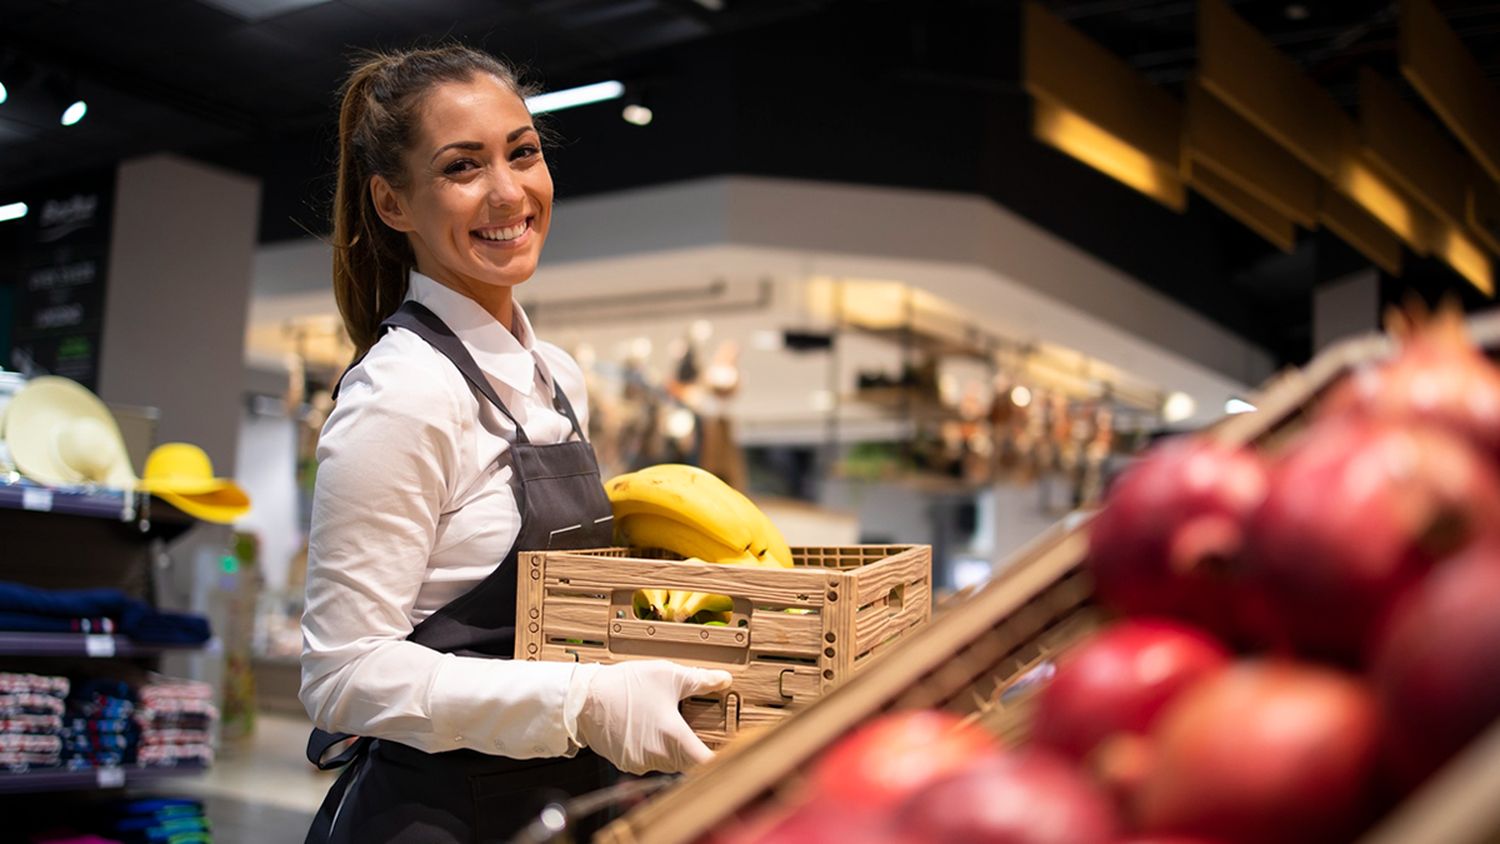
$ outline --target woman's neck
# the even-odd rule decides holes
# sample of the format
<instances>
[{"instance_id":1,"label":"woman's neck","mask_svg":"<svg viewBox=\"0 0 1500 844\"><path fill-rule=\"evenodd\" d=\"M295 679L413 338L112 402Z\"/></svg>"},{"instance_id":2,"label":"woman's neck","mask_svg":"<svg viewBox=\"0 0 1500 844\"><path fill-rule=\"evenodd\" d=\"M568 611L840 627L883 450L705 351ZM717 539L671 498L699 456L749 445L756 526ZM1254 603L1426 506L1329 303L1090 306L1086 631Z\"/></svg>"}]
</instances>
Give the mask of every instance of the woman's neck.
<instances>
[{"instance_id":1,"label":"woman's neck","mask_svg":"<svg viewBox=\"0 0 1500 844\"><path fill-rule=\"evenodd\" d=\"M512 290L508 285L488 285L446 273L431 272L419 264L417 271L446 287L471 299L488 313L509 332L514 333L512 325L514 310Z\"/></svg>"}]
</instances>

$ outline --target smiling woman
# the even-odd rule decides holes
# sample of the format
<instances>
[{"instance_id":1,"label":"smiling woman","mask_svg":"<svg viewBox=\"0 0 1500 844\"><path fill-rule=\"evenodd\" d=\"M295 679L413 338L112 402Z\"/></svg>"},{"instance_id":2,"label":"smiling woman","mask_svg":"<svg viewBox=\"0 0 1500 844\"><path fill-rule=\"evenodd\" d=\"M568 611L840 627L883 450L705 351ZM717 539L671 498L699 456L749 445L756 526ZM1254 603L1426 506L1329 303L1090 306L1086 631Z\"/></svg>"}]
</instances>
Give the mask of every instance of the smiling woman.
<instances>
[{"instance_id":1,"label":"smiling woman","mask_svg":"<svg viewBox=\"0 0 1500 844\"><path fill-rule=\"evenodd\" d=\"M340 381L337 403L320 436L309 552L300 697L316 726L308 758L321 767L347 764L309 830L308 842L488 842L508 840L550 801L603 787L615 772L681 771L711 755L677 711L679 700L727 687L729 674L650 660L608 666L515 660L517 554L523 550L592 548L612 543L610 509L585 432L588 408L581 369L565 352L536 338L512 288L533 277L548 231L554 191L539 135L514 73L488 55L457 46L373 56L356 67L345 88L340 120L340 160L334 214L334 289L344 324L360 355ZM331 760L323 753L355 735L363 737Z\"/></svg>"}]
</instances>

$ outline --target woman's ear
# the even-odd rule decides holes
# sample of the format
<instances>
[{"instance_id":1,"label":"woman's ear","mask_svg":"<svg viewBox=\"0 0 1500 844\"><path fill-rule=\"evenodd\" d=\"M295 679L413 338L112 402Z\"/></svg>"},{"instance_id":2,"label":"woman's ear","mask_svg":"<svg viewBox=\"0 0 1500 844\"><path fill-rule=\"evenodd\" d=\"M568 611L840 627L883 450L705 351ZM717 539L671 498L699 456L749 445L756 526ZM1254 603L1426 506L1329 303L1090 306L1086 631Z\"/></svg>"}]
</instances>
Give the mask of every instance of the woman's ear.
<instances>
[{"instance_id":1,"label":"woman's ear","mask_svg":"<svg viewBox=\"0 0 1500 844\"><path fill-rule=\"evenodd\" d=\"M411 221L403 199L397 190L381 175L371 176L370 187L372 202L377 213L386 225L399 232L410 232L415 228Z\"/></svg>"}]
</instances>

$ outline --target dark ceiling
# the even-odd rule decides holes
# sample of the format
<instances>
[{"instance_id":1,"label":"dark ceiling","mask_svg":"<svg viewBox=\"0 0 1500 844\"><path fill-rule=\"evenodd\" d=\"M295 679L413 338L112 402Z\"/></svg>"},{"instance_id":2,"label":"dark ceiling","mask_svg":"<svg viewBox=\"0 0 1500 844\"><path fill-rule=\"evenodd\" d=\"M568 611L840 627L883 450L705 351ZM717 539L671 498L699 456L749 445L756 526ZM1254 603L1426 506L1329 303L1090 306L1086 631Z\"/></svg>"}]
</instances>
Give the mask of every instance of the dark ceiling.
<instances>
[{"instance_id":1,"label":"dark ceiling","mask_svg":"<svg viewBox=\"0 0 1500 844\"><path fill-rule=\"evenodd\" d=\"M549 117L560 143L549 155L561 197L723 173L761 174L984 194L1270 350L1281 362L1298 363L1310 353L1311 293L1316 285L1366 265L1358 255L1325 232L1304 232L1293 255L1282 254L1196 196L1184 215L1169 211L1031 139L1028 100L1019 86L1019 3L1004 0L328 0L3 0L0 76L12 93L0 110L0 199L82 173L105 172L121 158L173 150L263 179L262 241L269 243L325 230L335 91L354 47L397 47L454 38L506 56L550 89L617 77L642 92L657 115L650 127L633 127L619 119L618 105L579 108ZM1353 112L1355 71L1368 65L1396 83L1394 3L1241 0L1233 8ZM1044 4L1122 57L1150 80L1177 94L1195 68L1194 0L1047 0ZM1438 1L1439 7L1492 80L1500 79L1500 4ZM1465 288L1446 267L1408 255L1403 277L1385 280L1386 295ZM91 113L75 128L56 125L57 97L70 85L88 99ZM259 17L235 9L291 9Z\"/></svg>"}]
</instances>

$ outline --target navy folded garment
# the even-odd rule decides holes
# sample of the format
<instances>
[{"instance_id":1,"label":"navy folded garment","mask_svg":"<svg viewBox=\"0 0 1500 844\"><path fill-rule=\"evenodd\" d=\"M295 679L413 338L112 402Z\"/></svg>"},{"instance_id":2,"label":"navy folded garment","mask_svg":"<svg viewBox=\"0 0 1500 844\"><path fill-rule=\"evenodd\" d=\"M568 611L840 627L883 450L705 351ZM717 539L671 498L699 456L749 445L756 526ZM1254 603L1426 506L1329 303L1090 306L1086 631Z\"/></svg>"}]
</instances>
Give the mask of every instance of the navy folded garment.
<instances>
[{"instance_id":1,"label":"navy folded garment","mask_svg":"<svg viewBox=\"0 0 1500 844\"><path fill-rule=\"evenodd\" d=\"M0 613L22 614L52 618L72 619L105 617L115 619L121 633L139 641L166 644L199 644L211 638L207 619L199 615L158 611L141 601L130 598L119 590L106 588L63 590L48 590L0 580Z\"/></svg>"}]
</instances>

